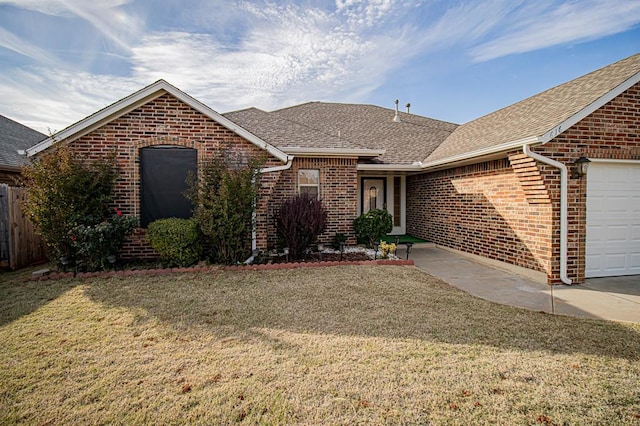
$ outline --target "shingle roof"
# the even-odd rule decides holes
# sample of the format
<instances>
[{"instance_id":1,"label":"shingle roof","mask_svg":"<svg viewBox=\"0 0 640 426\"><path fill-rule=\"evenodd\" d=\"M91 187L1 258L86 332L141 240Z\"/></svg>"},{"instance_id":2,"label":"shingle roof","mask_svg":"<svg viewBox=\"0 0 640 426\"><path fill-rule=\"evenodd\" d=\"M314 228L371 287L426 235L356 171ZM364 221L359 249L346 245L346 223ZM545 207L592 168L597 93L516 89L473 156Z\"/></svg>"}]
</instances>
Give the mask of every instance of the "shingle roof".
<instances>
[{"instance_id":1,"label":"shingle roof","mask_svg":"<svg viewBox=\"0 0 640 426\"><path fill-rule=\"evenodd\" d=\"M365 149L366 147L303 125L290 120L280 118L277 114L268 112L255 108L250 108L242 110L231 112L222 115L260 138L281 149L288 148L314 148L355 149Z\"/></svg>"},{"instance_id":2,"label":"shingle roof","mask_svg":"<svg viewBox=\"0 0 640 426\"><path fill-rule=\"evenodd\" d=\"M391 164L409 164L422 160L434 150L455 128L455 124L432 119L412 114L400 113L401 123L394 122L394 110L370 105L311 102L263 114L260 118L252 109L224 115L251 131L262 132L260 128L266 122L260 121L270 115L268 134L264 133L261 137L284 149L282 132L292 130L294 137L300 139L285 142L290 146L321 148L353 148L382 149L386 150L380 161Z\"/></svg>"},{"instance_id":3,"label":"shingle roof","mask_svg":"<svg viewBox=\"0 0 640 426\"><path fill-rule=\"evenodd\" d=\"M4 116L0 115L0 166L20 167L25 164L26 160L25 156L19 155L17 150L24 150L34 145L38 142L46 138L46 135L23 125Z\"/></svg>"},{"instance_id":4,"label":"shingle roof","mask_svg":"<svg viewBox=\"0 0 640 426\"><path fill-rule=\"evenodd\" d=\"M531 137L541 137L552 129L586 108L591 104L640 72L640 53L630 57L506 107L460 126L436 149L426 158L425 162L438 161L462 154L472 152Z\"/></svg>"}]
</instances>

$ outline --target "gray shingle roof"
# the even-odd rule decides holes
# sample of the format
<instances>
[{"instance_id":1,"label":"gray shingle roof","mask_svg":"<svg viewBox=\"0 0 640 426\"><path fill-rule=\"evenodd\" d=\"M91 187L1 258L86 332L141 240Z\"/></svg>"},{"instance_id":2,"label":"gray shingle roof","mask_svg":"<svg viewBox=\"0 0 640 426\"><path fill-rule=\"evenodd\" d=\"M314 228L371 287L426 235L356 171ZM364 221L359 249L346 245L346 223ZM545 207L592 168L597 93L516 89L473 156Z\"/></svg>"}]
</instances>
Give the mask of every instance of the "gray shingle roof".
<instances>
[{"instance_id":1,"label":"gray shingle roof","mask_svg":"<svg viewBox=\"0 0 640 426\"><path fill-rule=\"evenodd\" d=\"M383 149L387 152L380 158L381 162L392 164L409 164L422 160L428 155L456 128L455 124L449 123L412 114L400 113L401 123L393 122L395 110L369 105L311 102L267 113L253 109L224 114L228 118L270 143L281 148L296 146L312 148L335 148ZM291 138L286 134L291 131Z\"/></svg>"},{"instance_id":2,"label":"gray shingle roof","mask_svg":"<svg viewBox=\"0 0 640 426\"><path fill-rule=\"evenodd\" d=\"M640 53L538 94L460 126L436 149L427 157L425 162L436 161L530 137L539 137L579 112L632 77L640 71Z\"/></svg>"},{"instance_id":3,"label":"gray shingle roof","mask_svg":"<svg viewBox=\"0 0 640 426\"><path fill-rule=\"evenodd\" d=\"M23 125L4 116L0 115L0 167L4 166L17 167L24 165L26 161L25 157L18 154L18 150L23 150L32 146L47 137L43 134Z\"/></svg>"},{"instance_id":4,"label":"gray shingle roof","mask_svg":"<svg viewBox=\"0 0 640 426\"><path fill-rule=\"evenodd\" d=\"M412 114L400 113L401 122L393 122L395 110L370 105L312 102L279 110L272 112L279 117L300 123L316 129L321 129L330 134L337 135L342 139L373 149L386 149L385 153L380 159L383 163L398 164L409 164L425 159L458 125Z\"/></svg>"},{"instance_id":5,"label":"gray shingle roof","mask_svg":"<svg viewBox=\"0 0 640 426\"><path fill-rule=\"evenodd\" d=\"M247 109L223 114L224 116L265 141L281 149L285 147L312 148L325 148L329 147L335 149L345 148L350 149L364 149L366 147L300 124L293 121L284 119L273 113L268 112L255 108L249 108Z\"/></svg>"}]
</instances>

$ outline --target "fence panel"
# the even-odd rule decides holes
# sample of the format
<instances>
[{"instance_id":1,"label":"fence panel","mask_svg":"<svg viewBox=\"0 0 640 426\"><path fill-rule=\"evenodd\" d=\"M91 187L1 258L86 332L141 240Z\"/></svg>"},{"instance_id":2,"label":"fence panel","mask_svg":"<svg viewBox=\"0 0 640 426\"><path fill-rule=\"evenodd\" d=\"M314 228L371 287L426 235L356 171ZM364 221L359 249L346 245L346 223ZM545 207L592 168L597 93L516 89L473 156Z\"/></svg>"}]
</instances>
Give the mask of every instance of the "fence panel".
<instances>
[{"instance_id":1,"label":"fence panel","mask_svg":"<svg viewBox=\"0 0 640 426\"><path fill-rule=\"evenodd\" d=\"M9 263L10 269L16 269L42 262L46 260L45 246L43 240L36 234L34 226L22 211L21 207L22 203L26 196L26 191L24 188L12 187L6 187L8 205Z\"/></svg>"},{"instance_id":2,"label":"fence panel","mask_svg":"<svg viewBox=\"0 0 640 426\"><path fill-rule=\"evenodd\" d=\"M9 232L10 228L9 215L9 207L8 190L9 186L5 184L0 184L0 267L3 268L9 267L10 251L10 243Z\"/></svg>"}]
</instances>

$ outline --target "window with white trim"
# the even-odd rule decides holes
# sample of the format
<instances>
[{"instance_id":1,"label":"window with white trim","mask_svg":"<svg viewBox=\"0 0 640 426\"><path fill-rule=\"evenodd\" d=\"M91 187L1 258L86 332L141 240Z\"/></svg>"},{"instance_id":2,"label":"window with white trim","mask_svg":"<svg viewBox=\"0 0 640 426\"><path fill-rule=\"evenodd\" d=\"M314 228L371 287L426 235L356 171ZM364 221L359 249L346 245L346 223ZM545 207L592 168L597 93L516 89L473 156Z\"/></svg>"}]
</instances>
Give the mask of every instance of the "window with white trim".
<instances>
[{"instance_id":1,"label":"window with white trim","mask_svg":"<svg viewBox=\"0 0 640 426\"><path fill-rule=\"evenodd\" d=\"M315 169L298 169L298 192L301 194L306 193L314 196L319 199L320 187L319 170Z\"/></svg>"}]
</instances>

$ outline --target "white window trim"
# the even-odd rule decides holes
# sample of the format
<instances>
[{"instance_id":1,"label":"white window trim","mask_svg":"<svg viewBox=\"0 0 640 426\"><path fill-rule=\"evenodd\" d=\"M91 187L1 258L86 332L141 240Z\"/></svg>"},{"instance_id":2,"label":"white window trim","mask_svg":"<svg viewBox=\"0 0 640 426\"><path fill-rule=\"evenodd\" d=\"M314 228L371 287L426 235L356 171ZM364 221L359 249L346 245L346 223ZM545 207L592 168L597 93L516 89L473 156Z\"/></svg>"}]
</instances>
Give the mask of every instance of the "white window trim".
<instances>
[{"instance_id":1,"label":"white window trim","mask_svg":"<svg viewBox=\"0 0 640 426\"><path fill-rule=\"evenodd\" d=\"M319 200L320 198L320 170L318 169L298 169L297 179L298 183L298 194L302 194L301 188L306 187L313 187L317 188L317 196ZM318 182L317 184L301 184L300 181L300 172L303 171L312 171L317 172L317 176Z\"/></svg>"}]
</instances>

